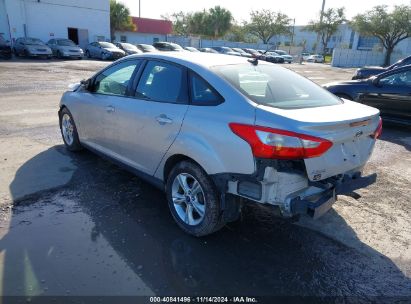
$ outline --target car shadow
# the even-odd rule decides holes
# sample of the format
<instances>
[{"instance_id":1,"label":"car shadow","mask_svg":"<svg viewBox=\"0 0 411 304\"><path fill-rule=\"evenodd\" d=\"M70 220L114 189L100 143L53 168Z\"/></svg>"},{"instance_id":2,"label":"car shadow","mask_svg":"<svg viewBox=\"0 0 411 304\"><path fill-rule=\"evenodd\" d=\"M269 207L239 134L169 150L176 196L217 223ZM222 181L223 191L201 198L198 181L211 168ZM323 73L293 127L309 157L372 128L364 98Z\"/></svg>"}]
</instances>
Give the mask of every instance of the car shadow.
<instances>
[{"instance_id":1,"label":"car shadow","mask_svg":"<svg viewBox=\"0 0 411 304\"><path fill-rule=\"evenodd\" d=\"M274 217L270 208L262 208L252 204L247 206L245 213L240 221L226 225L221 231L203 238L194 238L181 231L172 219L163 193L157 189L111 163L86 151L73 155L62 149L57 149L60 153L70 157L76 168L70 182L65 186L52 190L40 192L16 202L12 210L9 230L0 241L0 253L3 263L0 288L2 295L36 295L129 294L185 295L266 296L315 296L320 297L337 296L357 302L361 300L377 300L382 296L411 296L411 282L391 260L372 248L365 254L317 232ZM11 192L29 179L41 178L41 168L52 165L56 148L51 148L29 160L19 168L10 186ZM333 211L335 228L348 235L356 242L364 246L351 228L337 212ZM31 175L33 168L38 168L38 175ZM122 289L114 289L120 283Z\"/></svg>"},{"instance_id":2,"label":"car shadow","mask_svg":"<svg viewBox=\"0 0 411 304\"><path fill-rule=\"evenodd\" d=\"M400 145L407 149L409 151L411 151L411 126L401 126L387 122L387 123L383 122L383 130L381 135L380 140L385 141L386 141Z\"/></svg>"}]
</instances>

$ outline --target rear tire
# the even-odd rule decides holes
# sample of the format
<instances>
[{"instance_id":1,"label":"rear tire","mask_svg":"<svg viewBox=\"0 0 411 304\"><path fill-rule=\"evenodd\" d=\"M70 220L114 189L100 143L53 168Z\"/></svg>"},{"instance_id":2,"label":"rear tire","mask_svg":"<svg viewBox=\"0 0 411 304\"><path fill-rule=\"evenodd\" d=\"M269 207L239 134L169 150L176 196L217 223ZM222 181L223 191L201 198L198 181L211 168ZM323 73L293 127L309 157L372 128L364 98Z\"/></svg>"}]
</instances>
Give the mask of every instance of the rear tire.
<instances>
[{"instance_id":1,"label":"rear tire","mask_svg":"<svg viewBox=\"0 0 411 304\"><path fill-rule=\"evenodd\" d=\"M168 204L172 215L179 227L187 233L198 237L207 235L217 231L225 225L222 215L219 194L213 182L204 170L196 164L190 161L182 161L174 167L168 177L166 185L166 191Z\"/></svg>"},{"instance_id":2,"label":"rear tire","mask_svg":"<svg viewBox=\"0 0 411 304\"><path fill-rule=\"evenodd\" d=\"M65 145L68 150L74 152L82 150L82 147L80 143L76 126L73 118L71 113L70 112L67 108L63 108L60 113L60 118L59 116L61 134Z\"/></svg>"}]
</instances>

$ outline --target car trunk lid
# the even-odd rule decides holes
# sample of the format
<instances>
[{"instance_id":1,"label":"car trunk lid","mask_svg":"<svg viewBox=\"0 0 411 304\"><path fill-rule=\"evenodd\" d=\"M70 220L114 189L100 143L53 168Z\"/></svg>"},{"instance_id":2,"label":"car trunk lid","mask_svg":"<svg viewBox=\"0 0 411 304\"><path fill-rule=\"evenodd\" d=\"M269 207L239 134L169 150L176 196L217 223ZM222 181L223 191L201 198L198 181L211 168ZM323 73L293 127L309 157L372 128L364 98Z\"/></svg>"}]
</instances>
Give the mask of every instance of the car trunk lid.
<instances>
[{"instance_id":1,"label":"car trunk lid","mask_svg":"<svg viewBox=\"0 0 411 304\"><path fill-rule=\"evenodd\" d=\"M316 157L304 159L308 178L313 181L321 180L333 176L355 170L360 170L369 158L372 152L375 142L371 135L374 133L378 126L379 120L379 110L355 102L346 101L342 104L330 106L310 108L293 109L287 110L267 106L259 105L256 110L256 125L285 130L322 138L331 141L334 145L323 154Z\"/></svg>"}]
</instances>

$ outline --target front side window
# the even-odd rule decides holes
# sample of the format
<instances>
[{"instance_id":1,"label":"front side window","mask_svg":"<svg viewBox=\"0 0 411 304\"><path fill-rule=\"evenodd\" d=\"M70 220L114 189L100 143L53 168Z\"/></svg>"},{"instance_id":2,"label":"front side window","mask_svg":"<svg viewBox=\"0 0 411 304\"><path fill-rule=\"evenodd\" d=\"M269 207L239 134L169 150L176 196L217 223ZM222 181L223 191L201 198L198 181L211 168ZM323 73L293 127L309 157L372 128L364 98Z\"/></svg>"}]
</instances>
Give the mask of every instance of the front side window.
<instances>
[{"instance_id":1,"label":"front side window","mask_svg":"<svg viewBox=\"0 0 411 304\"><path fill-rule=\"evenodd\" d=\"M113 95L126 96L127 88L133 73L139 62L137 61L126 61L111 67L105 70L95 78L94 87L94 93Z\"/></svg>"},{"instance_id":2,"label":"front side window","mask_svg":"<svg viewBox=\"0 0 411 304\"><path fill-rule=\"evenodd\" d=\"M143 72L136 91L136 97L156 101L175 103L180 103L185 102L185 99L183 85L183 70L177 66L163 62L149 61L146 66Z\"/></svg>"},{"instance_id":3,"label":"front side window","mask_svg":"<svg viewBox=\"0 0 411 304\"><path fill-rule=\"evenodd\" d=\"M386 85L403 86L407 86L411 87L411 71L405 71L397 73L381 78L380 80L380 84Z\"/></svg>"},{"instance_id":4,"label":"front side window","mask_svg":"<svg viewBox=\"0 0 411 304\"><path fill-rule=\"evenodd\" d=\"M203 79L197 75L192 74L190 78L190 86L191 100L192 104L197 105L216 105L223 102L223 98Z\"/></svg>"},{"instance_id":5,"label":"front side window","mask_svg":"<svg viewBox=\"0 0 411 304\"><path fill-rule=\"evenodd\" d=\"M212 68L219 76L225 79L243 94L256 103L273 107L285 109L294 109L337 105L343 102L334 95L302 76L287 69L279 68L274 68L270 65L261 64L255 65L250 64L239 64L220 66L216 66Z\"/></svg>"}]
</instances>

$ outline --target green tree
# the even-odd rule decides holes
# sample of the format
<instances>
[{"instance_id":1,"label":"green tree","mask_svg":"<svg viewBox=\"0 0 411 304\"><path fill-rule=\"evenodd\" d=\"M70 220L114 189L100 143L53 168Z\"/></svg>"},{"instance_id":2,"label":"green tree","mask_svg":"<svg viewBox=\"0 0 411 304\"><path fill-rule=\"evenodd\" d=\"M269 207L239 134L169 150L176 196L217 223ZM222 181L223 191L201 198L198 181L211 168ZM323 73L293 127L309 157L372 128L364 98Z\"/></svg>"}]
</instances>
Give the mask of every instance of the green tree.
<instances>
[{"instance_id":1,"label":"green tree","mask_svg":"<svg viewBox=\"0 0 411 304\"><path fill-rule=\"evenodd\" d=\"M171 21L173 25L173 32L174 34L187 36L191 34L190 21L192 17L192 14L188 13L184 13L183 11L179 11L181 12L174 13L171 15L163 15L161 16L163 19Z\"/></svg>"},{"instance_id":2,"label":"green tree","mask_svg":"<svg viewBox=\"0 0 411 304\"><path fill-rule=\"evenodd\" d=\"M251 22L245 25L250 33L256 36L263 41L264 44L267 44L274 36L279 35L290 35L291 19L286 15L282 13L264 9L260 11L252 11L250 15L251 17Z\"/></svg>"},{"instance_id":3,"label":"green tree","mask_svg":"<svg viewBox=\"0 0 411 304\"><path fill-rule=\"evenodd\" d=\"M351 23L354 29L363 35L373 36L378 38L386 51L384 65L389 65L392 52L397 44L401 41L411 36L411 7L406 5L395 6L392 12L389 12L386 5L376 6L371 10L354 17Z\"/></svg>"},{"instance_id":4,"label":"green tree","mask_svg":"<svg viewBox=\"0 0 411 304\"><path fill-rule=\"evenodd\" d=\"M137 30L135 26L132 22L129 9L123 4L114 0L110 0L110 24L111 40L114 40L114 35L115 31L130 31Z\"/></svg>"},{"instance_id":5,"label":"green tree","mask_svg":"<svg viewBox=\"0 0 411 304\"><path fill-rule=\"evenodd\" d=\"M214 8L210 8L207 15L206 16L206 21L207 27L211 29L213 33L213 37L216 38L224 36L228 31L231 28L233 19L231 12L219 6L215 6Z\"/></svg>"},{"instance_id":6,"label":"green tree","mask_svg":"<svg viewBox=\"0 0 411 304\"><path fill-rule=\"evenodd\" d=\"M322 46L322 50L324 53L331 36L337 32L339 26L346 21L345 14L345 7L340 8L330 8L323 12L322 17L320 11L320 16L319 20L311 20L308 25L303 29L306 31L311 31L316 33L320 35L321 42Z\"/></svg>"}]
</instances>

